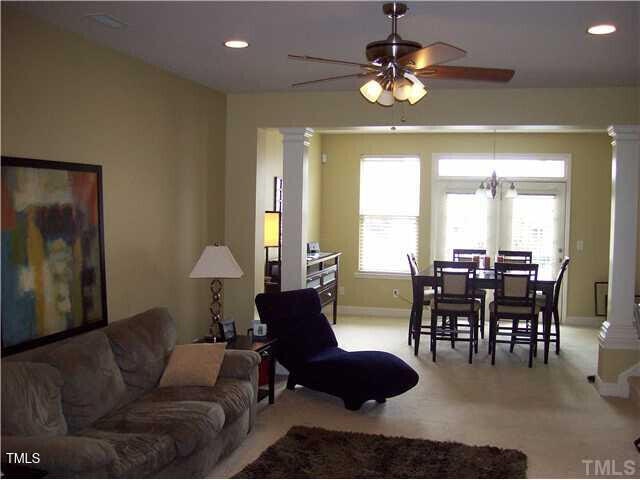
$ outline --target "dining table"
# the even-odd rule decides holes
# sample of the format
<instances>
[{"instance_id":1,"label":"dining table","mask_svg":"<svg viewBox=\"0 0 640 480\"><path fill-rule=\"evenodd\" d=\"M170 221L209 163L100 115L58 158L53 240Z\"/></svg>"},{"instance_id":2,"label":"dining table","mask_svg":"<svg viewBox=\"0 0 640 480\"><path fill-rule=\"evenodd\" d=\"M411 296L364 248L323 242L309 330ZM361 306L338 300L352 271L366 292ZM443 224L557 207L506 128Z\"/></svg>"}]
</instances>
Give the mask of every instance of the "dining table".
<instances>
[{"instance_id":1,"label":"dining table","mask_svg":"<svg viewBox=\"0 0 640 480\"><path fill-rule=\"evenodd\" d=\"M539 272L539 276L536 281L535 290L540 291L545 295L546 301L542 311L543 317L544 364L548 363L550 340L550 330L553 312L554 294L556 279L551 277L548 271L543 270ZM422 296L414 294L412 308L413 312L415 312L413 329L414 335L414 347L417 355L419 344L419 338L421 330L424 299L424 287L435 287L435 277L433 264L428 268L418 272L415 278L416 282L414 287L418 292L422 292ZM474 290L480 289L489 290L495 290L495 269L479 268L476 271L476 275L473 286Z\"/></svg>"}]
</instances>

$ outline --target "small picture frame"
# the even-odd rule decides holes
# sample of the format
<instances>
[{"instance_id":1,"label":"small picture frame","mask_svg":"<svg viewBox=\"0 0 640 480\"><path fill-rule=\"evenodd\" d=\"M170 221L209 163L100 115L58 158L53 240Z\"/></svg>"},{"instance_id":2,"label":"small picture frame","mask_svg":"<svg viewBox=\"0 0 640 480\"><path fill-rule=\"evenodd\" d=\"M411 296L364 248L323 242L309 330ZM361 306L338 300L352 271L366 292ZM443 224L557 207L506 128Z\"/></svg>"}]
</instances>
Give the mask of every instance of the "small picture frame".
<instances>
[{"instance_id":1,"label":"small picture frame","mask_svg":"<svg viewBox=\"0 0 640 480\"><path fill-rule=\"evenodd\" d=\"M233 319L226 319L228 320L223 320L218 323L219 331L223 341L227 342L233 340L236 336L236 328L235 323Z\"/></svg>"},{"instance_id":2,"label":"small picture frame","mask_svg":"<svg viewBox=\"0 0 640 480\"><path fill-rule=\"evenodd\" d=\"M607 304L608 282L594 282L594 294L595 312L595 316L600 317L606 317L607 313Z\"/></svg>"}]
</instances>

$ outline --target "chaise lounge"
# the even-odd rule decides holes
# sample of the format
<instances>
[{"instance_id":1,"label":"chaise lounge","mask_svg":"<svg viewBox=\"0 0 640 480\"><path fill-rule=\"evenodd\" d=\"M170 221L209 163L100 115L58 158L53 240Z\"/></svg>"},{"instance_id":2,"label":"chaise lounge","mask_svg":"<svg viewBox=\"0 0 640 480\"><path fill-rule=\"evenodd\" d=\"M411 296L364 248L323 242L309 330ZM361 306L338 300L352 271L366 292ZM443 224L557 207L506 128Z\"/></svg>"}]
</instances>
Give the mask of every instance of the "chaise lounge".
<instances>
[{"instance_id":1,"label":"chaise lounge","mask_svg":"<svg viewBox=\"0 0 640 480\"><path fill-rule=\"evenodd\" d=\"M261 320L267 323L269 333L278 339L276 358L290 372L287 387L293 390L297 384L342 398L346 409L357 410L368 400L375 400L382 404L388 398L402 394L415 386L419 378L417 373L401 359L389 353L378 351L363 351L349 352L339 348L333 331L321 309L319 296L313 288L286 292L258 294L255 301Z\"/></svg>"}]
</instances>

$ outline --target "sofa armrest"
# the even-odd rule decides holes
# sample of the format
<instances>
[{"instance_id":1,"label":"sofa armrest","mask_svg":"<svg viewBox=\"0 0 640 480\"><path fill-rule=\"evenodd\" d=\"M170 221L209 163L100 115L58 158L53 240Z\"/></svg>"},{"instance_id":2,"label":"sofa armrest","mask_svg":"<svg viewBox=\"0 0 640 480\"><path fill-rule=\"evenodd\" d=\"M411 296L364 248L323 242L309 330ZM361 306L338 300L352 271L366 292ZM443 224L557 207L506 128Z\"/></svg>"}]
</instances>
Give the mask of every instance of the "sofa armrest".
<instances>
[{"instance_id":1,"label":"sofa armrest","mask_svg":"<svg viewBox=\"0 0 640 480\"><path fill-rule=\"evenodd\" d=\"M261 358L259 354L255 352L246 350L238 350L229 349L225 353L219 376L239 379L244 380L250 380L254 370L260 362Z\"/></svg>"},{"instance_id":2,"label":"sofa armrest","mask_svg":"<svg viewBox=\"0 0 640 480\"><path fill-rule=\"evenodd\" d=\"M49 474L61 474L72 475L81 473L110 472L117 459L116 451L110 444L104 441L92 438L76 436L6 436L2 435L2 463L9 463L9 453L24 454L34 463L30 464L35 468L44 470ZM39 462L35 463L36 453L39 458Z\"/></svg>"}]
</instances>

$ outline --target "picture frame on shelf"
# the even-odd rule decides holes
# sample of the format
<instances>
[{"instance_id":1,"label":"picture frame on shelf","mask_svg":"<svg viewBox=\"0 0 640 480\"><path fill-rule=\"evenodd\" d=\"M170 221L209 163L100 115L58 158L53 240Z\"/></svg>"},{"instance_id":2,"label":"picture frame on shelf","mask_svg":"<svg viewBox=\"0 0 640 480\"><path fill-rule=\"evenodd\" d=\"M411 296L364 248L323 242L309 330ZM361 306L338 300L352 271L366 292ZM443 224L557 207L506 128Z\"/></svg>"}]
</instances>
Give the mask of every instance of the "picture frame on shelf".
<instances>
[{"instance_id":1,"label":"picture frame on shelf","mask_svg":"<svg viewBox=\"0 0 640 480\"><path fill-rule=\"evenodd\" d=\"M219 333L222 341L227 342L233 340L237 336L235 323L233 319L225 319L227 320L222 320L218 322L219 329Z\"/></svg>"}]
</instances>

